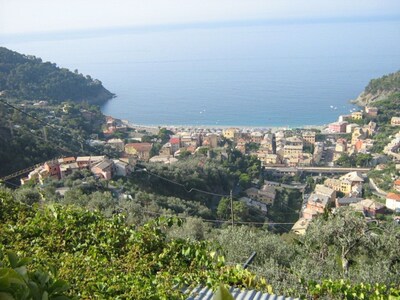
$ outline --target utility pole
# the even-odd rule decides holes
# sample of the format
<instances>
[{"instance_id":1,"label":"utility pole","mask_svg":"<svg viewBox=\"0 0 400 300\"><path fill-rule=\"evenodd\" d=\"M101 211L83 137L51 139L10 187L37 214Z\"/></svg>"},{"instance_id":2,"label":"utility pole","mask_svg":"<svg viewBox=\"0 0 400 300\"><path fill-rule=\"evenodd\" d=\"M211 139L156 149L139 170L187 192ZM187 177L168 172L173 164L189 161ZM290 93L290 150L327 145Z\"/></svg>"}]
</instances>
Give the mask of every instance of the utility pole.
<instances>
[{"instance_id":1,"label":"utility pole","mask_svg":"<svg viewBox=\"0 0 400 300\"><path fill-rule=\"evenodd\" d=\"M232 188L230 191L230 196L231 212L231 226L233 230L234 224L234 220L233 205L233 201L232 192Z\"/></svg>"}]
</instances>

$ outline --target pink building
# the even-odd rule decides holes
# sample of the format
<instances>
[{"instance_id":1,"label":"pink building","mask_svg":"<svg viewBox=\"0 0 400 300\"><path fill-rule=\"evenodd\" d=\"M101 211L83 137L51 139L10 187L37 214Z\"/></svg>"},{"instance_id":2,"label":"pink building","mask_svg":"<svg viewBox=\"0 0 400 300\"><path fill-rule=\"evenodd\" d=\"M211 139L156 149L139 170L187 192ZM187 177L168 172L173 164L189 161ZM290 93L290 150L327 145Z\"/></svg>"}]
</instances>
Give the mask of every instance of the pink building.
<instances>
[{"instance_id":1,"label":"pink building","mask_svg":"<svg viewBox=\"0 0 400 300\"><path fill-rule=\"evenodd\" d=\"M341 122L336 122L329 124L329 126L328 127L331 132L340 133L346 133L346 127L348 123L349 122L343 121Z\"/></svg>"}]
</instances>

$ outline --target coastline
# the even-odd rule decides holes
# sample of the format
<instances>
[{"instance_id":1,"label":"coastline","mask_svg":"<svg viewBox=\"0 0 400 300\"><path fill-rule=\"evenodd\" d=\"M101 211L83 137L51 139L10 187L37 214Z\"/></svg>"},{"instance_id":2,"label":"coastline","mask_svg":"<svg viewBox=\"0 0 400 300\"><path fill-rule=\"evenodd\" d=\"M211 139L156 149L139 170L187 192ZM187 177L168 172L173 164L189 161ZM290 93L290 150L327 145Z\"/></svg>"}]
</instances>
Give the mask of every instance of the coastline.
<instances>
[{"instance_id":1,"label":"coastline","mask_svg":"<svg viewBox=\"0 0 400 300\"><path fill-rule=\"evenodd\" d=\"M327 127L327 124L321 125L312 125L290 126L257 126L235 125L194 125L190 124L182 125L161 125L163 124L155 125L151 124L151 125L133 123L127 120L121 120L124 124L131 128L143 130L150 131L158 130L159 128L187 130L199 129L208 130L222 130L230 128L237 128L241 130L258 131L268 131L275 132L283 130L303 129L304 130L313 130L311 129L321 130Z\"/></svg>"}]
</instances>

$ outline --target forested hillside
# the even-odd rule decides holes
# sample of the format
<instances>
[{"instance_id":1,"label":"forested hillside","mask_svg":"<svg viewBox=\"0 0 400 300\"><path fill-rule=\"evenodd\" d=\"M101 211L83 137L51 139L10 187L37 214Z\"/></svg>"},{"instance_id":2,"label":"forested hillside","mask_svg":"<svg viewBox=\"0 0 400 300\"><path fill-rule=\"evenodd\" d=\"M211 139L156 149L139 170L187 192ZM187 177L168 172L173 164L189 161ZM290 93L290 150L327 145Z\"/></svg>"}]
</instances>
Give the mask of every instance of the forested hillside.
<instances>
[{"instance_id":1,"label":"forested hillside","mask_svg":"<svg viewBox=\"0 0 400 300\"><path fill-rule=\"evenodd\" d=\"M359 105L363 106L376 101L383 100L387 98L392 95L400 92L400 71L383 76L382 77L371 80L368 84L363 91L354 102Z\"/></svg>"},{"instance_id":2,"label":"forested hillside","mask_svg":"<svg viewBox=\"0 0 400 300\"><path fill-rule=\"evenodd\" d=\"M365 89L366 92L375 94L379 92L387 91L394 92L400 92L400 71L397 72L382 76L381 78L373 79L371 80Z\"/></svg>"},{"instance_id":3,"label":"forested hillside","mask_svg":"<svg viewBox=\"0 0 400 300\"><path fill-rule=\"evenodd\" d=\"M76 155L80 153L86 153L94 149L88 149L84 140L90 137L90 134L101 132L101 126L105 118L98 107L85 104L70 104L69 109L64 111L62 105L56 105L43 109L33 106L18 106L10 107L8 102L0 102L0 176L8 175L13 172L56 157L68 155Z\"/></svg>"},{"instance_id":4,"label":"forested hillside","mask_svg":"<svg viewBox=\"0 0 400 300\"><path fill-rule=\"evenodd\" d=\"M96 79L92 79L89 75L85 76L76 72L72 72L65 68L59 68L56 64L49 62L44 62L39 58L29 55L23 55L0 46L0 90L4 96L21 100L47 100L53 103L58 103L64 101L85 101L99 104L112 98L113 94L103 87L102 83Z\"/></svg>"}]
</instances>

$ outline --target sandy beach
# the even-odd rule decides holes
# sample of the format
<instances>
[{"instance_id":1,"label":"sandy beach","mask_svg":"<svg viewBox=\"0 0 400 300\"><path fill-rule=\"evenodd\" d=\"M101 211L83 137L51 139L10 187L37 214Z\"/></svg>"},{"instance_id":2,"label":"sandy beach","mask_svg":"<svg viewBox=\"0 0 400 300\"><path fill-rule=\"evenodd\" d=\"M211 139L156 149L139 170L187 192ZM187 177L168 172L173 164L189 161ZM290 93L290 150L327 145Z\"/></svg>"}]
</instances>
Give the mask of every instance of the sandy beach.
<instances>
[{"instance_id":1,"label":"sandy beach","mask_svg":"<svg viewBox=\"0 0 400 300\"><path fill-rule=\"evenodd\" d=\"M284 130L302 129L307 130L315 129L320 130L324 129L328 125L306 125L293 127L287 126L258 126L260 127L237 125L238 126L218 125L219 126L211 125L151 125L135 124L130 122L126 120L122 120L123 123L132 128L139 130L144 130L153 133L158 133L159 128L165 128L174 131L190 131L198 129L206 129L216 131L222 131L228 128L237 128L244 131L251 131L249 132L258 131L267 131L276 132Z\"/></svg>"}]
</instances>

